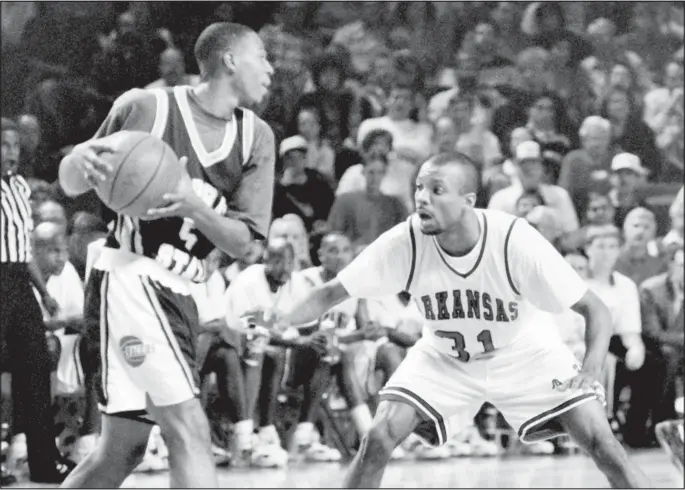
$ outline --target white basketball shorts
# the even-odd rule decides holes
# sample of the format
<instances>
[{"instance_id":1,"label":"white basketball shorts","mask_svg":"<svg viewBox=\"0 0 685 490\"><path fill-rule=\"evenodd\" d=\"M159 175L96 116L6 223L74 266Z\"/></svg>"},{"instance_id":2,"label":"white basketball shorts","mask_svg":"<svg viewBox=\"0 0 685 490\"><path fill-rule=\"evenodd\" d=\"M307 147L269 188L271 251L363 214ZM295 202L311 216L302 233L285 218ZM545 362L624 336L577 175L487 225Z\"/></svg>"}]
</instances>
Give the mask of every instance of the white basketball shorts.
<instances>
[{"instance_id":1,"label":"white basketball shorts","mask_svg":"<svg viewBox=\"0 0 685 490\"><path fill-rule=\"evenodd\" d=\"M600 398L596 392L559 391L558 386L578 373L581 366L570 350L560 341L550 341L546 335L543 340L527 334L506 347L497 350L493 357L465 363L439 352L421 340L416 344L380 393L381 400L394 400L412 405L424 421L417 432L433 445L441 445L471 422L484 402L490 402L501 412L509 424L517 431L522 442L531 443L553 438L563 434L560 424L547 423L563 413L583 403Z\"/></svg>"},{"instance_id":2,"label":"white basketball shorts","mask_svg":"<svg viewBox=\"0 0 685 490\"><path fill-rule=\"evenodd\" d=\"M112 271L92 270L86 289L86 317L89 341L100 344L100 410L107 414L148 421L146 394L155 406L167 406L181 403L199 395L199 377L195 359L199 326L198 313L192 296L175 291L146 275L140 275L129 269L123 268Z\"/></svg>"}]
</instances>

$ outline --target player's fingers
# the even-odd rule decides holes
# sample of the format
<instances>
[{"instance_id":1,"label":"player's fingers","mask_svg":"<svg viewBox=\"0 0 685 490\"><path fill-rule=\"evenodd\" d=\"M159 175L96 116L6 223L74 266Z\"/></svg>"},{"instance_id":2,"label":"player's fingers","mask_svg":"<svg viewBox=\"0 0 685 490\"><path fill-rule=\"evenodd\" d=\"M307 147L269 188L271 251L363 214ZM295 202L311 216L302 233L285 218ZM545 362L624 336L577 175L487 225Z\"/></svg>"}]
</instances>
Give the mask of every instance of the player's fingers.
<instances>
[{"instance_id":1,"label":"player's fingers","mask_svg":"<svg viewBox=\"0 0 685 490\"><path fill-rule=\"evenodd\" d=\"M112 172L112 166L103 159L98 156L98 155L94 153L90 155L87 155L87 159L92 166L96 169L102 173L106 173L107 174Z\"/></svg>"},{"instance_id":2,"label":"player's fingers","mask_svg":"<svg viewBox=\"0 0 685 490\"><path fill-rule=\"evenodd\" d=\"M175 203L171 205L166 207L165 207L148 210L147 215L148 217L152 217L157 218L164 217L173 216L175 212L179 210L180 206L180 203Z\"/></svg>"},{"instance_id":3,"label":"player's fingers","mask_svg":"<svg viewBox=\"0 0 685 490\"><path fill-rule=\"evenodd\" d=\"M91 149L98 153L103 153L105 152L110 153L114 153L115 149L110 143L102 141L94 140L88 145Z\"/></svg>"}]
</instances>

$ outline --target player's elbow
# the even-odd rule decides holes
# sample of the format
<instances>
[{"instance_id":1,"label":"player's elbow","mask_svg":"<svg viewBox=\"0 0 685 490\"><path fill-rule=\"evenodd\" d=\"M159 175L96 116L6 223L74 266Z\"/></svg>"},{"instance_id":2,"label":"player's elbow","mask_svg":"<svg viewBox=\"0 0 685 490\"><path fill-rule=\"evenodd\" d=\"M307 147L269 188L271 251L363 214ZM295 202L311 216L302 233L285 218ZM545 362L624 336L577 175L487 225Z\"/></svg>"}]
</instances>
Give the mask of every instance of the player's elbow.
<instances>
[{"instance_id":1,"label":"player's elbow","mask_svg":"<svg viewBox=\"0 0 685 490\"><path fill-rule=\"evenodd\" d=\"M605 303L592 290L588 289L584 296L572 307L573 310L582 315L588 320L588 326L592 325L596 328L601 329L609 337L613 331L613 324L611 314Z\"/></svg>"},{"instance_id":2,"label":"player's elbow","mask_svg":"<svg viewBox=\"0 0 685 490\"><path fill-rule=\"evenodd\" d=\"M328 282L322 286L320 292L322 296L322 304L334 306L351 297L340 281L337 278Z\"/></svg>"}]
</instances>

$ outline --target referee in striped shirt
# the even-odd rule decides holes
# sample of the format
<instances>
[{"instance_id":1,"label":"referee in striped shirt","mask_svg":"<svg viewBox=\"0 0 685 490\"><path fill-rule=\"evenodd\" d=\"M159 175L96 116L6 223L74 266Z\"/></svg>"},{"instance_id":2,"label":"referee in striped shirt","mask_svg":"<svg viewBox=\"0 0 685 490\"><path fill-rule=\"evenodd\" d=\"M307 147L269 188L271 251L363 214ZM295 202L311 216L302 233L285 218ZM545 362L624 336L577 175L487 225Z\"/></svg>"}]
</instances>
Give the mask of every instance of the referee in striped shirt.
<instances>
[{"instance_id":1,"label":"referee in striped shirt","mask_svg":"<svg viewBox=\"0 0 685 490\"><path fill-rule=\"evenodd\" d=\"M0 370L12 373L13 413L13 434L25 433L31 481L45 483L61 483L73 467L73 463L63 459L57 450L54 437L55 424L52 417L50 385L50 364L44 325L40 307L33 293L32 286L37 289L47 310L53 315L57 310L57 305L47 292L44 280L32 257L31 234L33 226L29 199L30 193L28 184L25 179L16 173L20 155L18 126L12 121L2 117L1 192L1 241L0 260L2 313L0 317Z\"/></svg>"}]
</instances>

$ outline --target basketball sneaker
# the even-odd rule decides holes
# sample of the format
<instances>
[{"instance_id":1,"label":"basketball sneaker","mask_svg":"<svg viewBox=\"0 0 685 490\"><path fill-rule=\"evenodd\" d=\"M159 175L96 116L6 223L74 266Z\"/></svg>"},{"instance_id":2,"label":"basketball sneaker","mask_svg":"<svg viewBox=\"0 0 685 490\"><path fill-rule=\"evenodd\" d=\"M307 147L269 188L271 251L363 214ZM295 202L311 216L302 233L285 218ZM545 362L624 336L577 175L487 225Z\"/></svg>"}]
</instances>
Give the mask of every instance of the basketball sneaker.
<instances>
[{"instance_id":1,"label":"basketball sneaker","mask_svg":"<svg viewBox=\"0 0 685 490\"><path fill-rule=\"evenodd\" d=\"M250 461L253 466L265 468L278 468L285 467L288 462L288 452L281 446L281 442L277 432L275 426L271 425L266 427L262 427L259 432L253 439L252 452L251 451Z\"/></svg>"},{"instance_id":2,"label":"basketball sneaker","mask_svg":"<svg viewBox=\"0 0 685 490\"><path fill-rule=\"evenodd\" d=\"M332 462L339 461L343 458L337 449L326 446L320 440L320 435L311 422L305 422L298 425L293 435L290 447L290 454L296 456L304 456L304 459L311 462Z\"/></svg>"}]
</instances>

